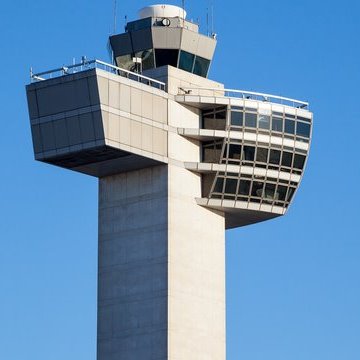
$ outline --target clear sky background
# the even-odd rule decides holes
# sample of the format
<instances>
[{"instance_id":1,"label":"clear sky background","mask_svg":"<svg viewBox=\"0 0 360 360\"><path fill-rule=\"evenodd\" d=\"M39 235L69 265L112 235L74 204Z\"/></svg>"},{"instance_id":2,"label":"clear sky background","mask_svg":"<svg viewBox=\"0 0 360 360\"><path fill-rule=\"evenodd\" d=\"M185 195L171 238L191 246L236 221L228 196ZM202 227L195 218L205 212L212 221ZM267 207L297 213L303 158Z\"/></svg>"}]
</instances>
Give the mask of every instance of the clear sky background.
<instances>
[{"instance_id":1,"label":"clear sky background","mask_svg":"<svg viewBox=\"0 0 360 360\"><path fill-rule=\"evenodd\" d=\"M271 93L310 101L315 120L312 149L304 179L293 205L285 217L253 226L229 231L227 237L227 360L360 360L360 233L359 229L360 175L359 133L360 129L360 5L358 1L280 0L234 1L214 0L215 29L218 34L218 46L210 77L229 87ZM97 179L34 161L24 87L29 80L29 67L39 72L70 63L84 55L109 61L105 43L113 25L112 0L2 1L0 16L0 119L1 123L0 214L0 360L96 360L97 198ZM135 19L137 9L152 3L144 0L118 1L118 30L123 30L125 13L130 20ZM186 0L189 18L199 19L202 31L206 31L206 10L209 0ZM179 6L181 1L168 1Z\"/></svg>"}]
</instances>

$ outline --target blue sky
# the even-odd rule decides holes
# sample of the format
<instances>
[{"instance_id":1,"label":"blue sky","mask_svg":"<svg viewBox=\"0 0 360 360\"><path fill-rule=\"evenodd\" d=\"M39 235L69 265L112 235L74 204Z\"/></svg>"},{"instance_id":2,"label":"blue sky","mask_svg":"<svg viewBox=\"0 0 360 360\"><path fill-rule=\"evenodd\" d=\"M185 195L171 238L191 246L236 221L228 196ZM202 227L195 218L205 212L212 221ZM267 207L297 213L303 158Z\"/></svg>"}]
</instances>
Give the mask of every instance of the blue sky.
<instances>
[{"instance_id":1,"label":"blue sky","mask_svg":"<svg viewBox=\"0 0 360 360\"><path fill-rule=\"evenodd\" d=\"M356 1L309 1L294 2L281 0L248 2L214 0L215 26L219 42L210 77L224 83L226 87L266 92L310 101L315 120L312 150L304 180L291 209L285 217L254 226L228 231L227 237L227 360L360 360L360 232L359 228L360 176L359 145L360 24L359 19L360 3ZM86 0L52 2L43 0L4 2L0 13L1 119L0 145L2 150L0 188L0 358L10 360L61 360L66 359L95 360L96 328L97 196L97 183L96 179L33 161L31 141L24 86L29 80L29 67L41 71L69 63L83 55L108 60L106 41L113 24L112 1ZM118 1L118 23L122 30L124 14L130 19L135 19L137 9L152 2L134 0L129 2ZM199 19L204 32L208 0L187 1L186 5L190 18ZM168 1L177 5L181 1Z\"/></svg>"}]
</instances>

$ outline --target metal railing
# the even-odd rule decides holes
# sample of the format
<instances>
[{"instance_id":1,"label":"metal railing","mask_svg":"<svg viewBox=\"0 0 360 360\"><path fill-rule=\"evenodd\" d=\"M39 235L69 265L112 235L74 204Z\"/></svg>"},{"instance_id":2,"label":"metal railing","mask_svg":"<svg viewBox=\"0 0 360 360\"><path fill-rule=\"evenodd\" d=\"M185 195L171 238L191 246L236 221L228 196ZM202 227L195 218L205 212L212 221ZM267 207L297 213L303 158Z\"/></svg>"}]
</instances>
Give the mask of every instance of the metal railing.
<instances>
[{"instance_id":1,"label":"metal railing","mask_svg":"<svg viewBox=\"0 0 360 360\"><path fill-rule=\"evenodd\" d=\"M65 66L47 71L42 72L38 73L33 73L32 67L30 70L30 78L31 82L37 82L68 75L77 73L85 71L92 69L100 69L116 75L130 79L150 86L164 91L166 90L166 84L162 82L156 80L142 75L138 73L132 72L104 62L99 60L92 60L88 61L84 57L81 62L76 64Z\"/></svg>"},{"instance_id":2,"label":"metal railing","mask_svg":"<svg viewBox=\"0 0 360 360\"><path fill-rule=\"evenodd\" d=\"M225 97L240 98L246 100L252 100L273 103L281 104L281 105L304 109L308 110L309 106L308 102L298 100L280 96L263 93L254 92L242 90L215 88L191 87L179 87L179 95L195 95L200 96Z\"/></svg>"}]
</instances>

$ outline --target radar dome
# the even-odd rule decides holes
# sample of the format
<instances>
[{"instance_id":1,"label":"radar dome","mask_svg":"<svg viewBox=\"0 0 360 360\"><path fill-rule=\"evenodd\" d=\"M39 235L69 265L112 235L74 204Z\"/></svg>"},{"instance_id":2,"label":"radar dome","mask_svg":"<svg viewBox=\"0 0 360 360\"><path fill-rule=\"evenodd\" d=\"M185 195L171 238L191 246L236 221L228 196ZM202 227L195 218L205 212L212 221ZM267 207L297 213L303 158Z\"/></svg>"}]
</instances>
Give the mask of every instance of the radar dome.
<instances>
[{"instance_id":1,"label":"radar dome","mask_svg":"<svg viewBox=\"0 0 360 360\"><path fill-rule=\"evenodd\" d=\"M182 8L177 6L165 4L157 4L159 5L154 5L145 7L143 8L139 11L139 15L140 19L151 17L160 18L168 18L179 17L185 19L186 17L186 11Z\"/></svg>"}]
</instances>

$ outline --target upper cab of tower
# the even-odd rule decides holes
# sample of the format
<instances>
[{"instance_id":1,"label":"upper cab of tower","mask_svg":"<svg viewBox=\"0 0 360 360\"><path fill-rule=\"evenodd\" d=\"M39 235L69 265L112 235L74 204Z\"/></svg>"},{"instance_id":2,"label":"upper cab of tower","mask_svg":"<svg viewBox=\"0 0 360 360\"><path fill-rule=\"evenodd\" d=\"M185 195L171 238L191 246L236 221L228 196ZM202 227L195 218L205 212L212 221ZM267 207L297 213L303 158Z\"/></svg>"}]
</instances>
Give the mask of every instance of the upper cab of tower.
<instances>
[{"instance_id":1,"label":"upper cab of tower","mask_svg":"<svg viewBox=\"0 0 360 360\"><path fill-rule=\"evenodd\" d=\"M206 36L199 33L199 26L192 22L186 20L186 11L179 7L170 5L153 5L139 10L139 20L128 22L124 33L115 35L110 37L110 45L116 65L121 68L132 71L143 71L168 65L178 68L205 78L207 78L210 66L214 53L216 45L216 35Z\"/></svg>"}]
</instances>

